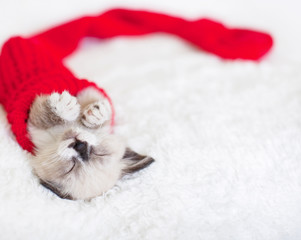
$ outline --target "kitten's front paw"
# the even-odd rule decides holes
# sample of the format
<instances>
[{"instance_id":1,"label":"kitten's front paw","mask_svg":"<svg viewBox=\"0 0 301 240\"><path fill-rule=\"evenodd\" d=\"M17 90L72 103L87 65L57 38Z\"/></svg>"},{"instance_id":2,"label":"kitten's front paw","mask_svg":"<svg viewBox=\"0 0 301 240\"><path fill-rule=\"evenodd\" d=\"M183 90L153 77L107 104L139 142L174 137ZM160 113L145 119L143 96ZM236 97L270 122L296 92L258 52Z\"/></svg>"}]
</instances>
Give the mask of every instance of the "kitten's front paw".
<instances>
[{"instance_id":1,"label":"kitten's front paw","mask_svg":"<svg viewBox=\"0 0 301 240\"><path fill-rule=\"evenodd\" d=\"M83 124L84 125L89 128L95 128L99 127L111 118L112 110L111 112L111 107L108 101L104 99L87 105L83 111L81 120Z\"/></svg>"},{"instance_id":2,"label":"kitten's front paw","mask_svg":"<svg viewBox=\"0 0 301 240\"><path fill-rule=\"evenodd\" d=\"M52 93L49 98L49 102L51 109L55 114L61 118L66 121L73 121L77 119L79 115L80 111L80 106L77 101L76 97L69 95L71 94L67 91L63 91L62 94L56 93Z\"/></svg>"}]
</instances>

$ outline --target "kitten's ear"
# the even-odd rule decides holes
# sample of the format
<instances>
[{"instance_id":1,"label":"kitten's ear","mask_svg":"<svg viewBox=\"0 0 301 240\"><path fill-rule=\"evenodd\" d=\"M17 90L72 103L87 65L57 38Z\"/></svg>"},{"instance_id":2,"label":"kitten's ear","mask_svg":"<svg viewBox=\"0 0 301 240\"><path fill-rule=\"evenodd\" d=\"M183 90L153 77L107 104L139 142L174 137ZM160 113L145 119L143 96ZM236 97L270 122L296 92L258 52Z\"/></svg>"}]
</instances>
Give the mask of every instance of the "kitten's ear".
<instances>
[{"instance_id":1,"label":"kitten's ear","mask_svg":"<svg viewBox=\"0 0 301 240\"><path fill-rule=\"evenodd\" d=\"M135 152L129 148L127 148L125 153L123 157L124 162L125 160L126 166L123 170L123 173L124 175L136 172L142 169L147 167L156 160L148 156L141 155Z\"/></svg>"},{"instance_id":2,"label":"kitten's ear","mask_svg":"<svg viewBox=\"0 0 301 240\"><path fill-rule=\"evenodd\" d=\"M52 182L48 181L43 181L41 178L40 181L41 185L48 189L58 196L59 197L63 199L67 199L72 200L74 199L68 194L63 194L60 190L60 189L59 185L56 184Z\"/></svg>"}]
</instances>

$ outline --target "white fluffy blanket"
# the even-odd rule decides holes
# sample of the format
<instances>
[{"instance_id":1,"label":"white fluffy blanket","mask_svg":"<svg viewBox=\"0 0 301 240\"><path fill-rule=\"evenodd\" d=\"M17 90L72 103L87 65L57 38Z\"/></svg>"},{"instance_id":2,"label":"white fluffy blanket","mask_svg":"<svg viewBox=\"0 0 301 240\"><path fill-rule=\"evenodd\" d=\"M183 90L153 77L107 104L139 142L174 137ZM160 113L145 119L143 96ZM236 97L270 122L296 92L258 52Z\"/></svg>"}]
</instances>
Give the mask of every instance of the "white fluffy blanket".
<instances>
[{"instance_id":1,"label":"white fluffy blanket","mask_svg":"<svg viewBox=\"0 0 301 240\"><path fill-rule=\"evenodd\" d=\"M125 137L132 148L141 153L152 155L157 162L143 171L119 182L117 186L106 194L89 202L62 200L39 185L28 164L28 155L15 143L6 119L5 111L0 106L0 239L6 240L77 239L148 239L265 240L301 240L301 56L300 4L296 1L264 1L260 0L238 1L199 0L173 1L152 0L102 1L58 0L48 1L28 0L0 1L0 43L13 34L29 34L47 27L87 13L96 13L114 6L124 6L157 10L189 17L208 16L234 26L253 27L271 32L275 38L275 48L261 63L237 61L225 61L197 50L177 38L161 34L135 38L119 38L108 41L87 41L83 43L81 50L67 60L67 64L80 76L94 81L107 89L115 104L117 113L116 132Z\"/></svg>"}]
</instances>

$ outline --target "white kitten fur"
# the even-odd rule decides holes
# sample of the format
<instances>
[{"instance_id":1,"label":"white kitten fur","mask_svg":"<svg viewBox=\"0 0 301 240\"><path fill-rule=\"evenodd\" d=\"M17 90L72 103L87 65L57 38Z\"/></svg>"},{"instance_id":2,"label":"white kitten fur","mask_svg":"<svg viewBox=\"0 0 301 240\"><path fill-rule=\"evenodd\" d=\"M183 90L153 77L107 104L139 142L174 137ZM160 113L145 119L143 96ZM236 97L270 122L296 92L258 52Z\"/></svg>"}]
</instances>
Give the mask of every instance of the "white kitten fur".
<instances>
[{"instance_id":1,"label":"white kitten fur","mask_svg":"<svg viewBox=\"0 0 301 240\"><path fill-rule=\"evenodd\" d=\"M35 156L30 160L35 173L41 180L42 184L50 189L63 198L78 199L89 199L99 195L111 188L123 174L130 173L141 169L153 162L152 158L139 155L126 148L123 140L116 136L111 134L109 124L112 111L108 102L98 91L92 88L89 88L82 91L77 97L73 97L66 90L62 94L54 93L49 96L41 96L36 99L32 106L29 120L28 128L32 141L35 146Z\"/></svg>"},{"instance_id":2,"label":"white kitten fur","mask_svg":"<svg viewBox=\"0 0 301 240\"><path fill-rule=\"evenodd\" d=\"M63 93L62 94L56 93L51 94L49 98L49 103L52 109L56 115L67 121L72 121L76 120L79 115L80 111L80 106L78 102L77 101L76 97L71 96L68 91L63 91Z\"/></svg>"}]
</instances>

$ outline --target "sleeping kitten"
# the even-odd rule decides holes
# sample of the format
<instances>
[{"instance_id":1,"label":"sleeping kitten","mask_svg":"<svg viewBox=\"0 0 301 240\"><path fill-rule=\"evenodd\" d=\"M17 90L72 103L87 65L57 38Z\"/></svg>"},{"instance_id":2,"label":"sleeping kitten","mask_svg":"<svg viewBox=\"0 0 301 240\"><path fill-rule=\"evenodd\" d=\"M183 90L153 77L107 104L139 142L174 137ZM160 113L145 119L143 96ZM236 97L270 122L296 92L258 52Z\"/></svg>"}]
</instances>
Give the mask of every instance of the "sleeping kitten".
<instances>
[{"instance_id":1,"label":"sleeping kitten","mask_svg":"<svg viewBox=\"0 0 301 240\"><path fill-rule=\"evenodd\" d=\"M73 199L90 199L101 194L114 186L118 179L128 173L132 173L148 166L154 161L151 157L139 155L126 147L124 142L117 136L110 134L110 126L111 108L109 102L96 90L92 88L87 88L80 92L77 97L71 96L66 90L61 94L56 93L38 96L33 103L30 110L28 131L35 146L35 155L31 160L31 164L42 185L49 189L62 198Z\"/></svg>"}]
</instances>

